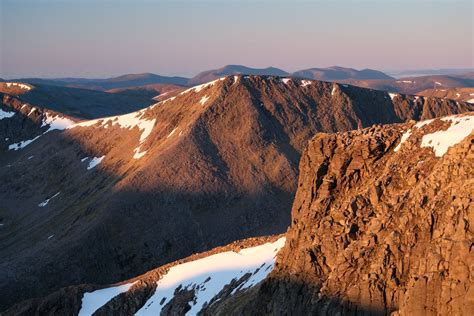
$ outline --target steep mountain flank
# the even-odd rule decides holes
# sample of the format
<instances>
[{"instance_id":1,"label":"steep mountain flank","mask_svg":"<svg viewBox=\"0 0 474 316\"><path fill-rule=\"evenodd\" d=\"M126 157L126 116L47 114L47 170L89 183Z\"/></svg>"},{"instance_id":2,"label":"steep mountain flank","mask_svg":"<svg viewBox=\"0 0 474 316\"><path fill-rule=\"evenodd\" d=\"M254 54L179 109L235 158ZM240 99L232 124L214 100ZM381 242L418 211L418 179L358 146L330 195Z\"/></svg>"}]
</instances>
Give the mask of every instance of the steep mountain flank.
<instances>
[{"instance_id":1,"label":"steep mountain flank","mask_svg":"<svg viewBox=\"0 0 474 316\"><path fill-rule=\"evenodd\" d=\"M472 245L474 234L474 113L402 125L379 126L342 134L318 134L310 142L302 156L298 188L292 210L292 224L286 236L286 244L279 254L275 269L257 290L216 304L211 314L248 313L281 315L286 314L361 314L365 313L407 315L472 315L474 311L473 278L474 256Z\"/></svg>"},{"instance_id":2,"label":"steep mountain flank","mask_svg":"<svg viewBox=\"0 0 474 316\"><path fill-rule=\"evenodd\" d=\"M64 286L85 283L108 284L126 279L199 251L204 251L243 238L284 232L290 222L290 210L296 188L300 155L308 140L318 131L329 132L345 131L380 123L389 123L431 118L440 115L459 113L474 109L472 104L440 99L395 95L332 83L272 77L246 76L231 76L192 88L140 111L124 115L71 124L44 134L17 150L10 149L10 142L1 153L0 184L0 258L0 274L1 310L20 300L47 294ZM14 108L15 116L0 120L0 126L13 118L25 116Z\"/></svg>"}]
</instances>

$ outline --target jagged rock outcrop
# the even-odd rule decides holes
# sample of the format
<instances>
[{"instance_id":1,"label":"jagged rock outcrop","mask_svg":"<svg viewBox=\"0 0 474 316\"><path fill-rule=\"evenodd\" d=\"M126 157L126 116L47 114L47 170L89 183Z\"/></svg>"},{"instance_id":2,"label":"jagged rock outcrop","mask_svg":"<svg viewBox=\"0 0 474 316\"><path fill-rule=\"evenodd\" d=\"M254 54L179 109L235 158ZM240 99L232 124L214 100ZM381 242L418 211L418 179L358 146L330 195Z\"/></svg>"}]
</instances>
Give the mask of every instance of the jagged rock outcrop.
<instances>
[{"instance_id":1,"label":"jagged rock outcrop","mask_svg":"<svg viewBox=\"0 0 474 316\"><path fill-rule=\"evenodd\" d=\"M467 115L414 124L379 126L342 134L318 134L310 142L302 156L298 188L292 210L292 224L288 232L286 245L281 251L274 270L257 291L249 292L243 297L235 297L216 305L210 314L268 314L277 315L300 314L338 314L447 315L470 315L474 313L474 253L472 245L474 238L474 112Z\"/></svg>"},{"instance_id":2,"label":"jagged rock outcrop","mask_svg":"<svg viewBox=\"0 0 474 316\"><path fill-rule=\"evenodd\" d=\"M249 76L231 76L187 90L176 96L134 113L73 124L47 133L15 151L11 140L0 139L6 152L0 153L0 201L0 258L0 274L1 310L21 300L44 295L65 286L84 283L109 284L135 276L180 258L243 238L284 232L290 223L290 210L297 184L299 157L308 140L317 132L345 131L381 123L394 123L414 119L425 119L472 110L473 105L449 100L390 94L334 83L271 77ZM15 112L15 116L0 120L0 128L14 117L24 118L24 114L4 103L2 109Z\"/></svg>"}]
</instances>

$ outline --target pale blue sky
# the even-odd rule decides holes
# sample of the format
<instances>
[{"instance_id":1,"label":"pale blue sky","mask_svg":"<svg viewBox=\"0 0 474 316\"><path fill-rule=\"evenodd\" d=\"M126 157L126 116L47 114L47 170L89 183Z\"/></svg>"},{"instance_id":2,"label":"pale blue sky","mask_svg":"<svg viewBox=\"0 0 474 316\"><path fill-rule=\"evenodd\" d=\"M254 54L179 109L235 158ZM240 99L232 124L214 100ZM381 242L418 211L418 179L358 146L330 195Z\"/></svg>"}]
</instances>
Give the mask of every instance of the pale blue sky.
<instances>
[{"instance_id":1,"label":"pale blue sky","mask_svg":"<svg viewBox=\"0 0 474 316\"><path fill-rule=\"evenodd\" d=\"M32 76L47 77L106 77L125 73L152 72L167 75L193 75L200 71L229 64L243 64L255 67L275 66L290 71L311 67L322 67L335 65L386 70L432 68L465 68L474 66L474 48L473 29L474 9L472 0L445 0L355 1L343 0L321 1L251 1L209 0L205 1L89 0L0 0L1 20L0 77L6 78Z\"/></svg>"}]
</instances>

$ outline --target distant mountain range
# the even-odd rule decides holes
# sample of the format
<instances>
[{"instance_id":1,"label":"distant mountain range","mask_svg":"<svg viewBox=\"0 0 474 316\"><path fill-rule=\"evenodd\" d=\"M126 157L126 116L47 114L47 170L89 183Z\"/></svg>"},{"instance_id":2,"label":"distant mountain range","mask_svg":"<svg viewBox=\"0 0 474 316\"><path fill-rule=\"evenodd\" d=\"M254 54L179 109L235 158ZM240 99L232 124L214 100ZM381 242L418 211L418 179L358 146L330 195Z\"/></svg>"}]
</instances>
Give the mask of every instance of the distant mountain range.
<instances>
[{"instance_id":1,"label":"distant mountain range","mask_svg":"<svg viewBox=\"0 0 474 316\"><path fill-rule=\"evenodd\" d=\"M432 75L403 77L396 79L380 71L369 69L355 70L357 69L334 66L325 68L311 68L301 70L291 73L275 67L261 68L253 68L241 65L228 65L221 68L202 72L191 78L162 76L150 73L130 74L104 79L63 78L55 79L28 78L9 80L13 82L22 82L32 84L48 85L95 90L152 98L166 92L171 96L183 90L187 87L207 82L230 75L263 75L283 77L291 77L305 79L340 82L373 89L409 94L415 94L426 89L441 88L474 88L474 71L461 73L459 69L452 75L444 74L438 74L433 70ZM449 73L448 69L442 73Z\"/></svg>"},{"instance_id":2,"label":"distant mountain range","mask_svg":"<svg viewBox=\"0 0 474 316\"><path fill-rule=\"evenodd\" d=\"M280 69L272 67L259 69L240 65L228 65L221 68L202 72L191 78L162 76L150 73L134 74L129 74L111 78L103 79L63 78L53 79L25 78L10 80L35 84L42 84L100 90L105 90L141 86L153 84L170 84L184 86L190 86L207 82L229 75L257 75L280 76L289 76L310 79L330 81L338 80L361 79L359 80L372 79L393 79L393 78L379 71L369 69L359 70L341 67L315 68L306 69L290 73Z\"/></svg>"},{"instance_id":3,"label":"distant mountain range","mask_svg":"<svg viewBox=\"0 0 474 316\"><path fill-rule=\"evenodd\" d=\"M165 84L186 85L189 79L181 77L170 77L147 73L140 74L128 74L116 77L104 79L65 78L52 79L30 78L26 78L10 80L8 81L15 81L24 82L32 84L40 84L58 86L62 86L74 88L78 88L98 90L105 90L145 85L154 84Z\"/></svg>"}]
</instances>

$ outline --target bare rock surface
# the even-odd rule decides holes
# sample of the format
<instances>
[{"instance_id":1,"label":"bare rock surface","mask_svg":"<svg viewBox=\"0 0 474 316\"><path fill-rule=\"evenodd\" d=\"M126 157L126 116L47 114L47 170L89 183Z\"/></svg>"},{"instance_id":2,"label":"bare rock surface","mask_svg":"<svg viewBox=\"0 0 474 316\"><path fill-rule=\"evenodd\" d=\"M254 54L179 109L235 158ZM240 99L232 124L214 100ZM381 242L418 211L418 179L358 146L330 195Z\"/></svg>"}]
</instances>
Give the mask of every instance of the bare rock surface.
<instances>
[{"instance_id":1,"label":"bare rock surface","mask_svg":"<svg viewBox=\"0 0 474 316\"><path fill-rule=\"evenodd\" d=\"M420 124L410 123L403 125L379 126L342 134L318 134L312 139L302 156L298 188L292 211L292 223L288 232L286 245L280 252L275 269L257 291L247 293L244 297L234 298L215 306L212 314L244 314L248 313L280 315L297 314L339 314L446 315L470 315L474 313L473 279L474 255L473 251L474 225L474 112L452 120L446 119ZM443 133L459 125L466 121L466 136L455 142L440 157L432 150L442 143ZM434 134L438 138L432 142L434 148L422 146L423 138ZM399 146L401 137L408 132L410 136Z\"/></svg>"}]
</instances>

